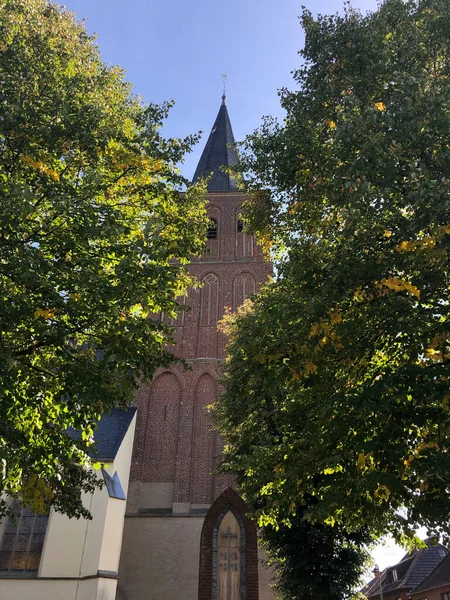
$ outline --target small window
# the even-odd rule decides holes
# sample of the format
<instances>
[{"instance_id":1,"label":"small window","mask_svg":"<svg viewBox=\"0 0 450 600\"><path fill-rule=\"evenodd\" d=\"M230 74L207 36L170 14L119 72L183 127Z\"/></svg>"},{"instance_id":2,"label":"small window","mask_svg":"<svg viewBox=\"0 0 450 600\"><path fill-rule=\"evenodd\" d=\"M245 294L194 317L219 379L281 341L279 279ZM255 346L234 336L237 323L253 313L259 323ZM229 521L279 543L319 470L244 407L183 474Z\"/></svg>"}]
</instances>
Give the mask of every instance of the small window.
<instances>
[{"instance_id":1,"label":"small window","mask_svg":"<svg viewBox=\"0 0 450 600\"><path fill-rule=\"evenodd\" d=\"M7 519L4 528L3 534L0 545L0 572L4 571L16 573L19 572L37 572L41 557L48 521L48 515L36 515L29 509L23 509L15 519Z\"/></svg>"},{"instance_id":2,"label":"small window","mask_svg":"<svg viewBox=\"0 0 450 600\"><path fill-rule=\"evenodd\" d=\"M207 232L207 238L209 239L213 239L217 238L217 234L218 226L216 219L210 218L208 227Z\"/></svg>"},{"instance_id":3,"label":"small window","mask_svg":"<svg viewBox=\"0 0 450 600\"><path fill-rule=\"evenodd\" d=\"M442 593L441 596L441 600L450 600L450 591L444 593Z\"/></svg>"},{"instance_id":4,"label":"small window","mask_svg":"<svg viewBox=\"0 0 450 600\"><path fill-rule=\"evenodd\" d=\"M397 571L398 570L394 569L392 571L392 581L394 581L394 582L398 580L398 576Z\"/></svg>"},{"instance_id":5,"label":"small window","mask_svg":"<svg viewBox=\"0 0 450 600\"><path fill-rule=\"evenodd\" d=\"M244 229L244 224L242 220L238 219L237 224L237 231L238 233L242 233Z\"/></svg>"}]
</instances>

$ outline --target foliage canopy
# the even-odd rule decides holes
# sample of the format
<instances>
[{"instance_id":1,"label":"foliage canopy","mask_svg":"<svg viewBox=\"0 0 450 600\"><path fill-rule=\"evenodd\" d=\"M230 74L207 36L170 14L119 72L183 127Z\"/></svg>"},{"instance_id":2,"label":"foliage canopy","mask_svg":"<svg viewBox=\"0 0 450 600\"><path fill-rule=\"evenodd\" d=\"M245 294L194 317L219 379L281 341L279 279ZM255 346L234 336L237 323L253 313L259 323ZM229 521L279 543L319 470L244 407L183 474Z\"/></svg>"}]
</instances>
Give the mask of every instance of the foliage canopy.
<instances>
[{"instance_id":1,"label":"foliage canopy","mask_svg":"<svg viewBox=\"0 0 450 600\"><path fill-rule=\"evenodd\" d=\"M246 208L251 229L278 254L278 277L251 306L228 322L230 337L225 393L216 411L227 445L225 465L234 472L261 525L285 523L303 507L308 496L315 499L303 516L315 523L339 524L355 532L366 524L373 535L391 532L400 540L412 536L417 526L425 525L431 533L449 533L449 497L450 357L449 316L450 182L448 170L450 152L450 4L444 0L385 0L376 12L364 16L349 9L345 15L313 17L306 9L301 19L305 31L304 64L294 75L300 90L281 92L281 103L287 114L283 124L269 119L244 142L242 166L247 172L249 189L256 192Z\"/></svg>"},{"instance_id":2,"label":"foliage canopy","mask_svg":"<svg viewBox=\"0 0 450 600\"><path fill-rule=\"evenodd\" d=\"M1 0L0 5L0 381L0 456L2 474L0 490L41 510L49 503L71 516L87 515L81 504L81 492L93 490L97 476L85 468L88 463L85 448L99 415L113 406L129 402L141 378L149 378L157 367L168 364L172 357L163 347L169 338L168 328L148 316L161 310L173 315L188 285L193 284L184 267L191 255L202 253L206 228L202 196L196 188L180 195L181 185L186 183L175 167L196 138L164 140L159 131L171 105L145 105L132 96L121 69L104 65L95 43L72 14L45 0ZM69 426L82 431L83 442L76 442L66 434Z\"/></svg>"},{"instance_id":3,"label":"foliage canopy","mask_svg":"<svg viewBox=\"0 0 450 600\"><path fill-rule=\"evenodd\" d=\"M356 586L360 583L369 559L367 545L372 541L369 532L363 528L357 532L349 532L343 527L311 523L303 518L303 513L299 510L296 515L291 517L291 522L289 526L282 524L277 528L269 525L261 529L261 541L269 557L268 562L272 569L276 583L277 597L281 600L339 600L352 597Z\"/></svg>"}]
</instances>

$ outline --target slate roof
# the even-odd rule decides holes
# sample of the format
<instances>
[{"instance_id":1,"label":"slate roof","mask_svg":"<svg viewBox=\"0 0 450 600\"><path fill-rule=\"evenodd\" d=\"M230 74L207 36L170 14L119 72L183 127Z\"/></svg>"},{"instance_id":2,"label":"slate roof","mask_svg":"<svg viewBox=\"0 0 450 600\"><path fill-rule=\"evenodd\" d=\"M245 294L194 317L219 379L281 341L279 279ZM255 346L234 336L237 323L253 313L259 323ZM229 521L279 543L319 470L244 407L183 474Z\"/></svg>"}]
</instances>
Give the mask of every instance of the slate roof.
<instances>
[{"instance_id":1,"label":"slate roof","mask_svg":"<svg viewBox=\"0 0 450 600\"><path fill-rule=\"evenodd\" d=\"M202 154L194 175L193 182L195 182L205 175L213 174L209 181L207 186L208 192L223 191L234 191L238 189L235 179L231 177L219 168L223 167L236 166L238 162L238 158L235 146L235 142L230 120L225 102L225 96L222 96L222 103L205 147Z\"/></svg>"},{"instance_id":2,"label":"slate roof","mask_svg":"<svg viewBox=\"0 0 450 600\"><path fill-rule=\"evenodd\" d=\"M411 590L411 594L428 590L447 585L450 585L450 553L447 554L428 576L423 579L416 587Z\"/></svg>"},{"instance_id":3,"label":"slate roof","mask_svg":"<svg viewBox=\"0 0 450 600\"><path fill-rule=\"evenodd\" d=\"M137 409L134 407L129 407L125 409L115 407L109 415L103 415L94 434L95 445L89 448L88 453L91 458L101 461L110 462L114 460L121 444L126 434ZM79 440L82 434L78 431L71 430L70 435Z\"/></svg>"},{"instance_id":4,"label":"slate roof","mask_svg":"<svg viewBox=\"0 0 450 600\"><path fill-rule=\"evenodd\" d=\"M411 590L420 584L433 570L443 559L450 552L443 546L440 544L434 546L429 545L427 549L419 549L405 555L399 563L383 570L381 574L381 578L383 593L386 595L398 590ZM369 598L379 596L379 582L375 577L361 590L363 594ZM398 579L393 582L392 571L396 569Z\"/></svg>"}]
</instances>

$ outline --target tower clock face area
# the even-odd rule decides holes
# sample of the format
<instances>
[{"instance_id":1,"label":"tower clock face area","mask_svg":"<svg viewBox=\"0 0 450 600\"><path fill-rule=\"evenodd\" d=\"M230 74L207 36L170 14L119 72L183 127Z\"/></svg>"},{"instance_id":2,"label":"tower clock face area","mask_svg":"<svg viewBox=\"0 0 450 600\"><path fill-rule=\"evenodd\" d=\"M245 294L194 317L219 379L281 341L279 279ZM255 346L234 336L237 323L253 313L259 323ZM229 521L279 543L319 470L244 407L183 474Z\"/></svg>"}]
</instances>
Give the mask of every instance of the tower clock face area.
<instances>
[{"instance_id":1,"label":"tower clock face area","mask_svg":"<svg viewBox=\"0 0 450 600\"><path fill-rule=\"evenodd\" d=\"M149 386L143 386L136 395L138 411L118 586L118 599L155 600L162 598L179 600L273 600L268 574L265 595L259 595L256 527L245 516L245 505L234 489L234 482L230 475L218 474L216 468L222 449L222 443L212 423L208 409L216 400L220 391L220 376L225 354L225 336L218 329L218 324L226 312L237 310L267 279L272 270L255 241L246 231L240 216L241 206L246 197L232 177L220 168L237 165L234 137L224 98L196 170L194 180L213 173L208 182L207 209L209 224L207 231L207 253L190 264L189 271L202 285L190 290L184 300L187 310L167 323L174 328L175 345L170 349L188 365L189 369L177 364L158 371Z\"/></svg>"}]
</instances>

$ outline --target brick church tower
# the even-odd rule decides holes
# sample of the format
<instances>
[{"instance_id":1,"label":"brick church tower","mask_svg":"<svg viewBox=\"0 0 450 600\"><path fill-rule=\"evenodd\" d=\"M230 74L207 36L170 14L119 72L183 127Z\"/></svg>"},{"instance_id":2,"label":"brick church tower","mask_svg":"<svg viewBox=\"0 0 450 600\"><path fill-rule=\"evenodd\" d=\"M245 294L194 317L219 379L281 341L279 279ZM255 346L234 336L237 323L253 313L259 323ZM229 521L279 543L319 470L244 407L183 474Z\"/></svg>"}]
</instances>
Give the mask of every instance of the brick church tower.
<instances>
[{"instance_id":1,"label":"brick church tower","mask_svg":"<svg viewBox=\"0 0 450 600\"><path fill-rule=\"evenodd\" d=\"M208 215L211 220L208 236L209 253L190 265L190 271L204 286L190 291L186 300L189 308L170 324L175 328L176 353L188 362L190 371L177 366L157 372L149 388L142 388L137 396L138 415L119 575L117 600L271 600L273 595L269 588L270 576L258 560L256 542L256 527L245 516L245 504L233 489L231 477L213 474L221 449L221 442L205 408L217 399L221 364L224 360L224 336L216 328L226 309L234 310L266 280L272 270L252 237L246 233L238 213L245 197L231 177L219 168L237 164L233 134L224 96L218 114L194 175L194 180L213 172L208 184Z\"/></svg>"}]
</instances>

